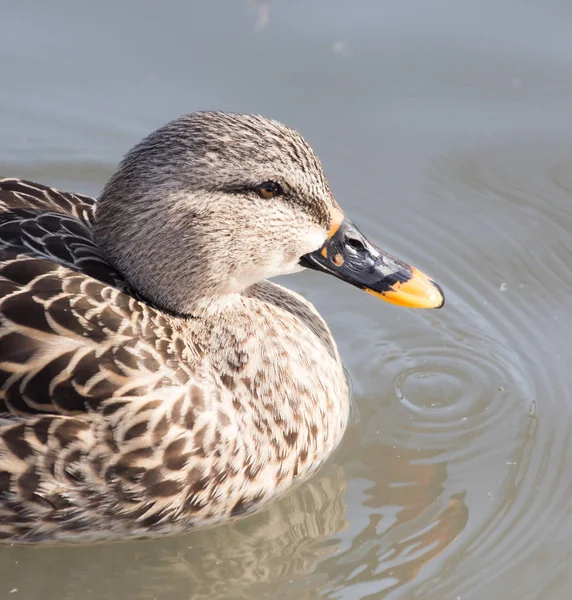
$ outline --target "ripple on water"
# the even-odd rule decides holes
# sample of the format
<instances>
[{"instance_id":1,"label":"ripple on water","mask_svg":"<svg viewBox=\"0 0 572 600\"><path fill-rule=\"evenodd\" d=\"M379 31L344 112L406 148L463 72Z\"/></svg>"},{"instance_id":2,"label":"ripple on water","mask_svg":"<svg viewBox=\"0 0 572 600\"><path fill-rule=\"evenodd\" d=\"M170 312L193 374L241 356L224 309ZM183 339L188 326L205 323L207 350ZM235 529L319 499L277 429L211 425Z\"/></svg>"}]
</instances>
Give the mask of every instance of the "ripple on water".
<instances>
[{"instance_id":1,"label":"ripple on water","mask_svg":"<svg viewBox=\"0 0 572 600\"><path fill-rule=\"evenodd\" d=\"M398 314L393 322L371 313L372 324L344 350L354 383L361 416L360 437L349 432L346 444L361 444L361 465L347 468L354 480L349 484L350 507L355 503L367 508L369 520L355 539L369 540L369 554L375 554L377 568L348 581L387 596L393 590L398 597L443 598L514 597L516 583L527 580L518 598L535 598L563 572L563 561L548 561L554 547L572 559L572 407L569 375L572 353L566 331L572 330L569 298L572 291L572 187L563 156L569 156L569 144L542 142L540 156L532 140L532 149L522 145L488 147L447 157L435 165L429 194L438 197L444 216L449 210L455 217L429 220L422 214L408 216L407 228L425 232L419 249L411 248L412 262L430 264L433 277L444 285L448 301L443 311ZM399 245L399 229L382 237L390 249ZM545 574L532 577L526 575L536 563L550 565ZM358 547L348 548L343 559L351 564ZM404 553L400 552L416 534L421 538ZM352 497L352 490L361 485L362 492ZM367 559L355 560L355 570ZM419 578L420 564L427 567ZM435 524L447 523L444 530Z\"/></svg>"},{"instance_id":2,"label":"ripple on water","mask_svg":"<svg viewBox=\"0 0 572 600\"><path fill-rule=\"evenodd\" d=\"M466 378L477 377L478 395L466 388L457 406L480 406L479 414L466 415L465 425L476 435L469 445L480 452L467 452L470 462L463 460L456 467L466 467L459 475L466 487L469 518L467 529L458 542L456 555L449 560L450 578L429 580L417 588L418 597L435 598L452 593L466 597L485 597L489 592L498 597L537 598L556 576L562 576L562 561L553 562L543 573L529 574L538 563L546 563L553 543L568 556L572 556L572 527L569 517L572 501L571 413L569 367L572 356L566 334L572 327L568 298L572 290L571 236L572 232L572 191L569 178L564 177L563 156L567 158L570 173L569 142L529 140L529 144L501 145L473 151L437 165L435 194L453 193L475 208L480 235L471 235L469 226L449 250L466 262L469 268L454 273L461 283L456 309L478 312L479 330L456 348L456 358L447 358L447 374L461 360ZM481 305L474 301L482 289ZM404 395L411 402L407 386ZM482 239L491 240L483 248Z\"/></svg>"},{"instance_id":3,"label":"ripple on water","mask_svg":"<svg viewBox=\"0 0 572 600\"><path fill-rule=\"evenodd\" d=\"M408 419L404 423L405 430L414 431L425 444L434 445L444 450L457 446L460 438L470 432L473 436L483 431L496 421L503 419L503 412L509 409L508 404L502 401L506 398L505 390L510 386L512 391L521 385L522 377L518 370L518 364L509 363L506 356L492 354L483 350L492 340L481 340L481 344L474 345L474 336L459 342L448 342L436 347L417 347L408 349L405 355L395 355L383 365L380 375L393 382L394 394L408 414ZM404 363L411 365L404 368Z\"/></svg>"}]
</instances>

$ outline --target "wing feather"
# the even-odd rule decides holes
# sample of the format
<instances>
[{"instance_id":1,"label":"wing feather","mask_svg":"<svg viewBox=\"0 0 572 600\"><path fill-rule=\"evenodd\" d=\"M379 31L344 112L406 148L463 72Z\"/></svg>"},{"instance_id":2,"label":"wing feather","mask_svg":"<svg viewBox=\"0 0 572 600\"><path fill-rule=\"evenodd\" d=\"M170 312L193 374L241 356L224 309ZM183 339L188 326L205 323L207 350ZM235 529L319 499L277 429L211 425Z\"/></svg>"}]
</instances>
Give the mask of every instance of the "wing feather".
<instances>
[{"instance_id":1,"label":"wing feather","mask_svg":"<svg viewBox=\"0 0 572 600\"><path fill-rule=\"evenodd\" d=\"M73 415L98 410L105 401L115 397L144 395L159 387L178 385L188 380L187 342L181 338L169 318L135 297L123 279L104 258L93 241L91 226L95 201L89 197L61 192L52 188L14 179L0 179L0 413L21 417L33 414Z\"/></svg>"},{"instance_id":2,"label":"wing feather","mask_svg":"<svg viewBox=\"0 0 572 600\"><path fill-rule=\"evenodd\" d=\"M96 203L94 199L88 196L61 191L38 183L12 178L0 178L0 211L21 209L34 210L42 212L54 212L64 214L87 224L91 224L93 219L93 211Z\"/></svg>"}]
</instances>

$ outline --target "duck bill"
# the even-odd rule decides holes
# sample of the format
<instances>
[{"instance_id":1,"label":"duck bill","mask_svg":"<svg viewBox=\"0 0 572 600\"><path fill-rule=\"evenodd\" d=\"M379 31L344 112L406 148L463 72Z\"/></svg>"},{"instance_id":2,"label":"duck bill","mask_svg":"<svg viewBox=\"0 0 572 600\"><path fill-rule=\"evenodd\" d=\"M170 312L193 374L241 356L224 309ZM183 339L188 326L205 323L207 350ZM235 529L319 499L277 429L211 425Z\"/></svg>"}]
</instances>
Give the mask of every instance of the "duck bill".
<instances>
[{"instance_id":1,"label":"duck bill","mask_svg":"<svg viewBox=\"0 0 572 600\"><path fill-rule=\"evenodd\" d=\"M326 242L320 249L302 257L300 262L302 266L330 274L390 303L411 308L441 308L444 303L443 292L437 284L419 270L382 251L369 242L365 237L347 218L343 218L339 226L332 229Z\"/></svg>"}]
</instances>

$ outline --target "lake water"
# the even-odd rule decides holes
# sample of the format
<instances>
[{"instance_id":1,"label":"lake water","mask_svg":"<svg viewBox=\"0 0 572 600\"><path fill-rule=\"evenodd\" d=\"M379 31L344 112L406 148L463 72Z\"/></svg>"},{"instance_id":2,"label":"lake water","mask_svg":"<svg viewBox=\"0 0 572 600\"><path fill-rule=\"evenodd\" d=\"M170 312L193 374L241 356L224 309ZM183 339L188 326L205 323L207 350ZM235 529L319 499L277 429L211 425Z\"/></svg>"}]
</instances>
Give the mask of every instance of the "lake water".
<instances>
[{"instance_id":1,"label":"lake water","mask_svg":"<svg viewBox=\"0 0 572 600\"><path fill-rule=\"evenodd\" d=\"M447 305L441 311L410 311L388 305L334 279L308 272L283 280L312 300L331 326L353 384L353 418L341 447L316 476L261 512L230 524L169 539L75 547L0 547L0 597L16 599L279 599L568 600L572 583L572 172L572 4L563 0L405 0L149 1L22 0L1 6L0 172L96 195L123 153L150 130L187 111L214 109L262 113L298 128L320 155L338 202L375 243L431 274L446 289Z\"/></svg>"}]
</instances>

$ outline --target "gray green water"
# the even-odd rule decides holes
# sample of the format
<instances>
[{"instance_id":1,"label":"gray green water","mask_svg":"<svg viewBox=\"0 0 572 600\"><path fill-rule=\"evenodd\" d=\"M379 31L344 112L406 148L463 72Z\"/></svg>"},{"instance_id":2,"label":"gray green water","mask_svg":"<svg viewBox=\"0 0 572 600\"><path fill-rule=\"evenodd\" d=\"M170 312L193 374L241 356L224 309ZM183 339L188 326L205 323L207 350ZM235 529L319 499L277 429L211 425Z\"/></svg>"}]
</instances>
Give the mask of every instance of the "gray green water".
<instances>
[{"instance_id":1,"label":"gray green water","mask_svg":"<svg viewBox=\"0 0 572 600\"><path fill-rule=\"evenodd\" d=\"M443 0L286 0L60 1L23 0L0 5L0 172L96 195L123 152L153 128L187 111L216 108L266 114L299 129L320 155L336 197L351 218L380 246L423 269L444 285L449 303L439 312L415 312L387 305L331 278L306 272L283 281L312 299L331 326L353 383L355 411L343 445L314 478L260 513L231 524L170 539L80 547L22 548L0 547L0 599L279 599L568 600L572 583L572 345L572 7L565 0L484 0L478 3Z\"/></svg>"}]
</instances>

